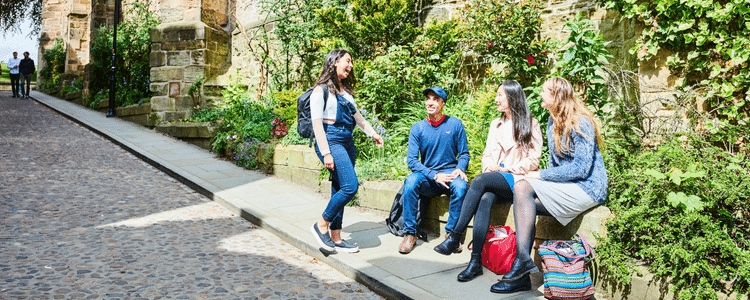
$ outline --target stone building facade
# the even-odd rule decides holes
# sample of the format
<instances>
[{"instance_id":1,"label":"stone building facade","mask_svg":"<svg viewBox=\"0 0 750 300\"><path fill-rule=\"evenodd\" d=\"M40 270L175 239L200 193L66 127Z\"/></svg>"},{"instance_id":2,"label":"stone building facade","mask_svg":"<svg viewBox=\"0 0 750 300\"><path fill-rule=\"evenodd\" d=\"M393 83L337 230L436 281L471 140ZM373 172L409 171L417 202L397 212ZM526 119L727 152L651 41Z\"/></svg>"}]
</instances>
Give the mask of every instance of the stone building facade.
<instances>
[{"instance_id":1,"label":"stone building facade","mask_svg":"<svg viewBox=\"0 0 750 300\"><path fill-rule=\"evenodd\" d=\"M251 50L252 45L248 41L254 30L260 26L271 29L274 23L261 13L256 0L139 0L149 2L149 8L159 16L161 24L151 32L152 50L150 58L151 72L152 109L165 121L175 120L186 116L197 106L215 105L219 101L221 88L240 78L246 84L262 89L263 73L257 58ZM543 13L543 36L550 39L561 40L567 37L564 27L565 23L580 13L594 21L607 41L612 41L609 48L616 58L616 63L625 69L637 72L640 80L655 86L672 86L674 81L666 67L665 56L659 56L651 61L641 62L627 51L634 45L639 30L630 22L598 6L596 0L547 0ZM66 72L82 76L89 61L89 50L95 29L102 26L113 26L114 0L47 0L44 6L42 33L40 40L40 53L53 45L56 38L63 38L67 52ZM460 0L433 0L420 10L420 20L423 24L432 20L448 20L467 2ZM670 97L669 92L657 89L638 91L641 98ZM203 84L200 90L201 96L195 99L188 94L191 86L202 80ZM658 106L649 110L655 114L664 114L663 108Z\"/></svg>"}]
</instances>

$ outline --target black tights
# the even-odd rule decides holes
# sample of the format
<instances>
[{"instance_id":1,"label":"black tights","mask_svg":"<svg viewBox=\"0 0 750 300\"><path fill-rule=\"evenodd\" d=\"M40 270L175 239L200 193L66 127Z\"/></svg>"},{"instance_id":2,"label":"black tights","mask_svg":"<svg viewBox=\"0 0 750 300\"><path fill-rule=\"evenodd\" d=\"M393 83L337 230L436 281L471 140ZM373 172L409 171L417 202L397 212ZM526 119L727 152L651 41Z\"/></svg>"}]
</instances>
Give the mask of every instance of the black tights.
<instances>
[{"instance_id":1,"label":"black tights","mask_svg":"<svg viewBox=\"0 0 750 300\"><path fill-rule=\"evenodd\" d=\"M536 193L530 184L525 179L514 183L514 204L513 209L516 232L517 252L516 257L525 260L531 260L530 255L536 229L535 226L537 215L549 215L548 211L544 207L536 195Z\"/></svg>"},{"instance_id":2,"label":"black tights","mask_svg":"<svg viewBox=\"0 0 750 300\"><path fill-rule=\"evenodd\" d=\"M492 207L498 197L503 201L509 201L513 199L515 193L514 212L515 226L517 233L517 252L521 254L524 260L530 258L531 245L535 231L536 214L548 215L546 210L539 201L530 185L524 180L514 184L514 194L504 176L498 172L488 172L475 176L465 196L457 224L454 229L454 233L463 233L472 217L474 217L473 236L473 254L481 255L489 225ZM518 201L519 187L524 191L520 194L527 194L531 191L531 208L529 209L528 200Z\"/></svg>"},{"instance_id":3,"label":"black tights","mask_svg":"<svg viewBox=\"0 0 750 300\"><path fill-rule=\"evenodd\" d=\"M473 236L473 248L472 252L475 254L481 254L489 225L491 213L491 209L497 198L505 200L510 200L513 196L510 187L501 173L497 172L489 172L477 175L473 180L464 198L460 214L454 232L459 233L463 233L467 227L470 220L474 217Z\"/></svg>"}]
</instances>

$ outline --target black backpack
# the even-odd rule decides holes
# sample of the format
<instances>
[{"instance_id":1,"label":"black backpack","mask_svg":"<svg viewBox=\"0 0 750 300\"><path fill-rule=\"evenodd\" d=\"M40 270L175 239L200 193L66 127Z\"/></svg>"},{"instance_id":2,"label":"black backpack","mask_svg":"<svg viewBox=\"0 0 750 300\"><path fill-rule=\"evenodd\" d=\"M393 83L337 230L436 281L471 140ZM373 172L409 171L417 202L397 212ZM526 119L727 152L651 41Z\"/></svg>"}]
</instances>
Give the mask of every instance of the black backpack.
<instances>
[{"instance_id":1,"label":"black backpack","mask_svg":"<svg viewBox=\"0 0 750 300\"><path fill-rule=\"evenodd\" d=\"M297 131L299 135L303 138L309 138L310 142L309 146L311 147L313 142L314 136L311 120L310 101L310 97L314 90L316 86L313 86L297 98ZM327 86L322 84L321 86L323 90L324 100L324 109L327 103L328 91Z\"/></svg>"},{"instance_id":2,"label":"black backpack","mask_svg":"<svg viewBox=\"0 0 750 300\"><path fill-rule=\"evenodd\" d=\"M403 203L402 197L404 188L403 185L395 197L388 217L385 222L390 232L397 236L403 236L404 232ZM416 218L417 238L427 241L427 237L426 233L422 231L421 226L426 210L426 204L430 200L420 196L418 199L418 209Z\"/></svg>"}]
</instances>

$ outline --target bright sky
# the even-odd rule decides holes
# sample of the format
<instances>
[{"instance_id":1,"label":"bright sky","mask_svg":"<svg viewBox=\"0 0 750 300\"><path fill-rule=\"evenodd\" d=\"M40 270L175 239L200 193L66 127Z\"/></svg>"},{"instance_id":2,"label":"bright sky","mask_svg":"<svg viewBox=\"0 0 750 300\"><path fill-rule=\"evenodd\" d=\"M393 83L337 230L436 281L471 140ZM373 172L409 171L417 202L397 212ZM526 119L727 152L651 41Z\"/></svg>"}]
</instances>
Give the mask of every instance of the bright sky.
<instances>
[{"instance_id":1,"label":"bright sky","mask_svg":"<svg viewBox=\"0 0 750 300\"><path fill-rule=\"evenodd\" d=\"M32 38L28 37L29 32L31 32L31 22L27 21L21 25L21 33L5 33L5 36L0 31L0 61L7 63L8 59L12 58L12 52L18 52L18 58L23 58L23 52L28 51L30 54L30 58L34 59L35 62L38 66L38 35Z\"/></svg>"}]
</instances>

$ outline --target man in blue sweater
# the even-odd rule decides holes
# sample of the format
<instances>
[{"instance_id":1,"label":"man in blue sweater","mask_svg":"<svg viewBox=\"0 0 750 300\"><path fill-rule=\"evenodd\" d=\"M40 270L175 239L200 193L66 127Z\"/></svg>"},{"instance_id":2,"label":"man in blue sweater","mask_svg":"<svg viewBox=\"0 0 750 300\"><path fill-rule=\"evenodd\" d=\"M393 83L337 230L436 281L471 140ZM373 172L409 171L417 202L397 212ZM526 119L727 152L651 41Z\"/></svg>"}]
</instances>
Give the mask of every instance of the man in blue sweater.
<instances>
[{"instance_id":1,"label":"man in blue sweater","mask_svg":"<svg viewBox=\"0 0 750 300\"><path fill-rule=\"evenodd\" d=\"M467 144L467 138L462 121L442 114L448 97L446 93L441 87L431 87L422 92L426 96L425 107L428 115L426 119L418 122L412 126L408 142L407 162L409 167L413 172L405 180L402 198L404 209L404 238L399 247L399 253L406 254L411 252L417 240L416 216L419 209L418 204L420 195L431 198L443 194L450 194L449 215L445 230L449 234L456 224L467 188L467 178L465 173L470 157Z\"/></svg>"}]
</instances>

